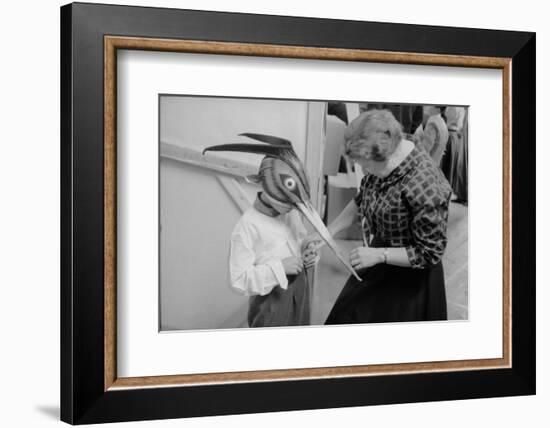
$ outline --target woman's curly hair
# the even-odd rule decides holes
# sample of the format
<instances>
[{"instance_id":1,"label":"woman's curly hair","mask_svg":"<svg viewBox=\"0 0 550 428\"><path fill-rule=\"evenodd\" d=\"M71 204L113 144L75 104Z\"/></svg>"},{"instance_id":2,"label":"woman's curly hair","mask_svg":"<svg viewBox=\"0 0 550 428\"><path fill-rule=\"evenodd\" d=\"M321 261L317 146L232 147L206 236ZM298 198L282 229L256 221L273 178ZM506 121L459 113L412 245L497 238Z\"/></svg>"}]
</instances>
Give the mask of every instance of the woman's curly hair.
<instances>
[{"instance_id":1,"label":"woman's curly hair","mask_svg":"<svg viewBox=\"0 0 550 428\"><path fill-rule=\"evenodd\" d=\"M346 130L344 137L345 145L345 154L353 159L367 158L377 161L384 161L395 151L402 138L402 127L389 110L368 110L359 115L356 119L353 120Z\"/></svg>"}]
</instances>

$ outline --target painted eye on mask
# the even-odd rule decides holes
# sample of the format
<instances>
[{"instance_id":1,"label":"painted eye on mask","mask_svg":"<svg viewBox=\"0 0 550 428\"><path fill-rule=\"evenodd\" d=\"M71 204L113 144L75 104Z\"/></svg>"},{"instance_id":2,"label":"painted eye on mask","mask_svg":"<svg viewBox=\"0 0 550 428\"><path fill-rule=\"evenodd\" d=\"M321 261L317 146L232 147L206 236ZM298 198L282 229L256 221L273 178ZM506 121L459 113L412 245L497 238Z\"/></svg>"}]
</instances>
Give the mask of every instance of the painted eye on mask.
<instances>
[{"instance_id":1,"label":"painted eye on mask","mask_svg":"<svg viewBox=\"0 0 550 428\"><path fill-rule=\"evenodd\" d=\"M286 176L282 176L283 178L283 183L286 188L291 191L294 191L296 188L296 182L292 177Z\"/></svg>"},{"instance_id":2,"label":"painted eye on mask","mask_svg":"<svg viewBox=\"0 0 550 428\"><path fill-rule=\"evenodd\" d=\"M299 186L296 178L290 175L283 173L279 175L280 181L283 187L282 190L287 192L287 194L291 194L295 196L299 199L301 199Z\"/></svg>"}]
</instances>

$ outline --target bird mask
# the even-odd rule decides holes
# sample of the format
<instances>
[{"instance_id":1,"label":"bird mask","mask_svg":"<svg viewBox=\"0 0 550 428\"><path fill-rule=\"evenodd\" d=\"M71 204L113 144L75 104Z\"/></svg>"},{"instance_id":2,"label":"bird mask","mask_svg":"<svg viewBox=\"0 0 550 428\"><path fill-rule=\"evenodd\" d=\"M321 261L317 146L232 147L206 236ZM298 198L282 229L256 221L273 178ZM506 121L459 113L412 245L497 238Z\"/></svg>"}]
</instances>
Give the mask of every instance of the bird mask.
<instances>
[{"instance_id":1,"label":"bird mask","mask_svg":"<svg viewBox=\"0 0 550 428\"><path fill-rule=\"evenodd\" d=\"M208 147L203 150L203 154L208 151L228 151L260 154L265 156L263 160L258 175L248 176L249 180L261 184L265 192L274 199L284 204L290 205L298 209L314 228L344 266L360 281L359 277L350 264L341 254L338 247L310 201L310 189L308 179L303 165L297 156L290 141L278 137L252 133L239 134L261 142L250 144L226 144Z\"/></svg>"}]
</instances>

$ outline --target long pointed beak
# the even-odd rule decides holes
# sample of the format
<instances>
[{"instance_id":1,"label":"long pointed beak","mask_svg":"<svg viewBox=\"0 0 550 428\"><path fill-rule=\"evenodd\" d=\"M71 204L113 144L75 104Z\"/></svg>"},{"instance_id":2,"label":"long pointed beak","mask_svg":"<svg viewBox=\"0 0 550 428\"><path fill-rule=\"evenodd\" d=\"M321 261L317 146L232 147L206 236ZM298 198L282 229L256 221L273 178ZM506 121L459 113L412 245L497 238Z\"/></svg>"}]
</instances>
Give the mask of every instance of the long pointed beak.
<instances>
[{"instance_id":1,"label":"long pointed beak","mask_svg":"<svg viewBox=\"0 0 550 428\"><path fill-rule=\"evenodd\" d=\"M306 202L307 203L297 203L296 205L299 210L315 229L340 261L354 277L360 281L361 279L346 259L341 254L337 245L316 211L310 203Z\"/></svg>"}]
</instances>

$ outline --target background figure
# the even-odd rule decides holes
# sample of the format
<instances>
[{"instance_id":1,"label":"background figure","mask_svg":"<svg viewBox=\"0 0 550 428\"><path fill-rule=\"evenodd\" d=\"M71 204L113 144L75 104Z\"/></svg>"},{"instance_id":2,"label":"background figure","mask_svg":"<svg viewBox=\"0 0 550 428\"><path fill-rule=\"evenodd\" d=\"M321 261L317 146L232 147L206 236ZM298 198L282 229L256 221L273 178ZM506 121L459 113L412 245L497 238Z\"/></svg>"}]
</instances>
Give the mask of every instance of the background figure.
<instances>
[{"instance_id":1,"label":"background figure","mask_svg":"<svg viewBox=\"0 0 550 428\"><path fill-rule=\"evenodd\" d=\"M422 147L430 156L438 167L440 165L448 140L448 130L443 115L445 111L445 106L424 106L424 115L429 117L424 125L419 126L415 132L415 138L417 139L419 147Z\"/></svg>"},{"instance_id":2,"label":"background figure","mask_svg":"<svg viewBox=\"0 0 550 428\"><path fill-rule=\"evenodd\" d=\"M407 134L413 135L420 125L421 126L423 123L424 115L423 110L424 110L422 106L420 105L415 105L413 111L412 110L411 122L412 120L411 126L409 130L405 129L404 129Z\"/></svg>"},{"instance_id":3,"label":"background figure","mask_svg":"<svg viewBox=\"0 0 550 428\"><path fill-rule=\"evenodd\" d=\"M446 110L449 135L446 152L442 160L441 167L453 190L453 192L456 196L455 202L466 204L468 199L467 168L468 161L467 138L467 117L465 108L461 107L448 107Z\"/></svg>"},{"instance_id":4,"label":"background figure","mask_svg":"<svg viewBox=\"0 0 550 428\"><path fill-rule=\"evenodd\" d=\"M346 106L344 102L328 102L327 105L327 114L330 115L338 117L341 120L347 125L348 123L348 118L347 113Z\"/></svg>"},{"instance_id":5,"label":"background figure","mask_svg":"<svg viewBox=\"0 0 550 428\"><path fill-rule=\"evenodd\" d=\"M327 102L327 116L336 118L346 125L348 124L348 119L346 106L344 102ZM340 156L338 166L338 172L347 172L346 162L343 156ZM325 185L325 195L327 192L326 187L328 182L326 173L324 177ZM325 211L323 218L326 221L326 211Z\"/></svg>"},{"instance_id":6,"label":"background figure","mask_svg":"<svg viewBox=\"0 0 550 428\"><path fill-rule=\"evenodd\" d=\"M360 103L360 111L362 112L372 110L389 110L402 126L404 134L413 134L418 127L422 123L423 115L423 110L421 105L409 104L395 104L373 103Z\"/></svg>"}]
</instances>

